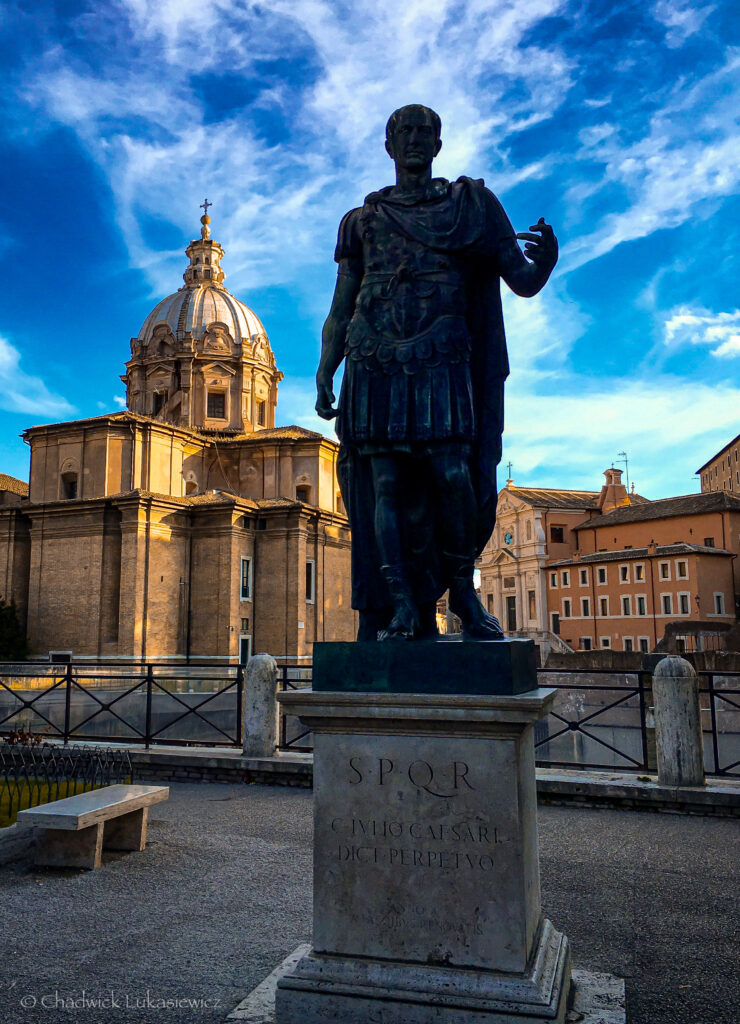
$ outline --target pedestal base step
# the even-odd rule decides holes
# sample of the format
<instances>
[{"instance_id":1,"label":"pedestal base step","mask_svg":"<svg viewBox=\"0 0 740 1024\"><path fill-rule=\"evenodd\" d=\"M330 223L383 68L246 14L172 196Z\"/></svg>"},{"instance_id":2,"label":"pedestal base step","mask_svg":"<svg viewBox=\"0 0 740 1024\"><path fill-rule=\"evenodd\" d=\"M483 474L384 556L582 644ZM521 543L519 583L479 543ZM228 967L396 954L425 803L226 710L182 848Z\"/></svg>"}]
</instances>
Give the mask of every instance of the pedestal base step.
<instances>
[{"instance_id":1,"label":"pedestal base step","mask_svg":"<svg viewBox=\"0 0 740 1024\"><path fill-rule=\"evenodd\" d=\"M572 973L572 984L575 991L572 1008L565 1018L565 1024L627 1024L624 981L614 975L574 969ZM290 955L228 1015L228 1021L240 1021L244 1024L276 1024L275 1007L275 996L278 982L285 974L293 971L297 965L312 950L309 943L300 946ZM435 1019L427 1010L427 1021ZM297 1024L305 1024L304 1020Z\"/></svg>"}]
</instances>

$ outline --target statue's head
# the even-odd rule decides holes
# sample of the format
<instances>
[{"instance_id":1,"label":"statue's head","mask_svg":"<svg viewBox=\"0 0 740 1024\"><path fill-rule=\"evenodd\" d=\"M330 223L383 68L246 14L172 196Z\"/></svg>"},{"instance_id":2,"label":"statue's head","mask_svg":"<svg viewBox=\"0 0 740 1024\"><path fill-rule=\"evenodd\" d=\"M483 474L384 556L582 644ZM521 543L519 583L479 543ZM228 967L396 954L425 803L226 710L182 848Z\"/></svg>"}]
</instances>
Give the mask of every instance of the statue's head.
<instances>
[{"instance_id":1,"label":"statue's head","mask_svg":"<svg viewBox=\"0 0 740 1024\"><path fill-rule=\"evenodd\" d=\"M396 164L411 170L421 169L430 164L441 148L441 119L435 111L423 105L412 104L400 108L391 115L386 126L386 150Z\"/></svg>"}]
</instances>

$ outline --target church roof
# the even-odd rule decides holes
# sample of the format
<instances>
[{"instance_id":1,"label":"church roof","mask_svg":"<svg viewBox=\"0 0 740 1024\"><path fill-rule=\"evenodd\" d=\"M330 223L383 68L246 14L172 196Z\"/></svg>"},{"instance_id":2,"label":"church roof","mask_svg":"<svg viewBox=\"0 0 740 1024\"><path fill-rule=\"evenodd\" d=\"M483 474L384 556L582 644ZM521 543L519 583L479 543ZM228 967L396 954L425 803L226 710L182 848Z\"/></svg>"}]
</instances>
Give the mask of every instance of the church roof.
<instances>
[{"instance_id":1,"label":"church roof","mask_svg":"<svg viewBox=\"0 0 740 1024\"><path fill-rule=\"evenodd\" d=\"M22 496L28 496L29 491L29 487L28 483L19 479L0 472L0 491L8 492Z\"/></svg>"},{"instance_id":2,"label":"church roof","mask_svg":"<svg viewBox=\"0 0 740 1024\"><path fill-rule=\"evenodd\" d=\"M512 485L508 485L505 490L531 506L551 509L572 510L598 509L599 491L588 491L542 488L522 488ZM630 494L630 502L634 505L648 503L650 500L638 494Z\"/></svg>"}]
</instances>

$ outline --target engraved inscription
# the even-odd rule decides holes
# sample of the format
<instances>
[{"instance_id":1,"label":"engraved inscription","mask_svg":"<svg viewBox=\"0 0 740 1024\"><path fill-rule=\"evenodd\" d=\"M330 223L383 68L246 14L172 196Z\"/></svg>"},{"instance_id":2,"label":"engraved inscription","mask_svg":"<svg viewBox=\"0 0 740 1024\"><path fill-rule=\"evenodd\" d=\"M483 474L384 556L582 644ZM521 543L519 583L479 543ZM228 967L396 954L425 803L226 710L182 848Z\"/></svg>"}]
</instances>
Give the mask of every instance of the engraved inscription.
<instances>
[{"instance_id":1,"label":"engraved inscription","mask_svg":"<svg viewBox=\"0 0 740 1024\"><path fill-rule=\"evenodd\" d=\"M351 786L367 782L382 786L395 781L404 775L417 788L433 796L446 799L456 796L465 787L471 791L475 789L468 777L470 770L469 765L463 761L453 761L446 764L434 766L426 760L417 759L407 764L397 762L385 756L371 759L354 756L349 758L348 764L349 770L348 781Z\"/></svg>"}]
</instances>

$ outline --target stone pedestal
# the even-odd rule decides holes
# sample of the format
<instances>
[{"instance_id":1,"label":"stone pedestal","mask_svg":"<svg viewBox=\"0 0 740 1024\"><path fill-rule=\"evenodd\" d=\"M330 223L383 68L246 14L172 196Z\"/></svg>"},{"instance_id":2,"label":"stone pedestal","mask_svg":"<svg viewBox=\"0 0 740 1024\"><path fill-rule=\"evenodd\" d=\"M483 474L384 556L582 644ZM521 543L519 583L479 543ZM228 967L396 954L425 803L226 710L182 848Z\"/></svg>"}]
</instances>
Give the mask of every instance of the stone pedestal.
<instances>
[{"instance_id":1,"label":"stone pedestal","mask_svg":"<svg viewBox=\"0 0 740 1024\"><path fill-rule=\"evenodd\" d=\"M275 1007L278 1024L430 1024L526 1024L564 1020L570 979L567 940L541 915L537 842L533 726L548 710L555 691L535 689L517 696L293 691L279 694L281 705L313 731L315 808L313 949L278 981Z\"/></svg>"}]
</instances>

